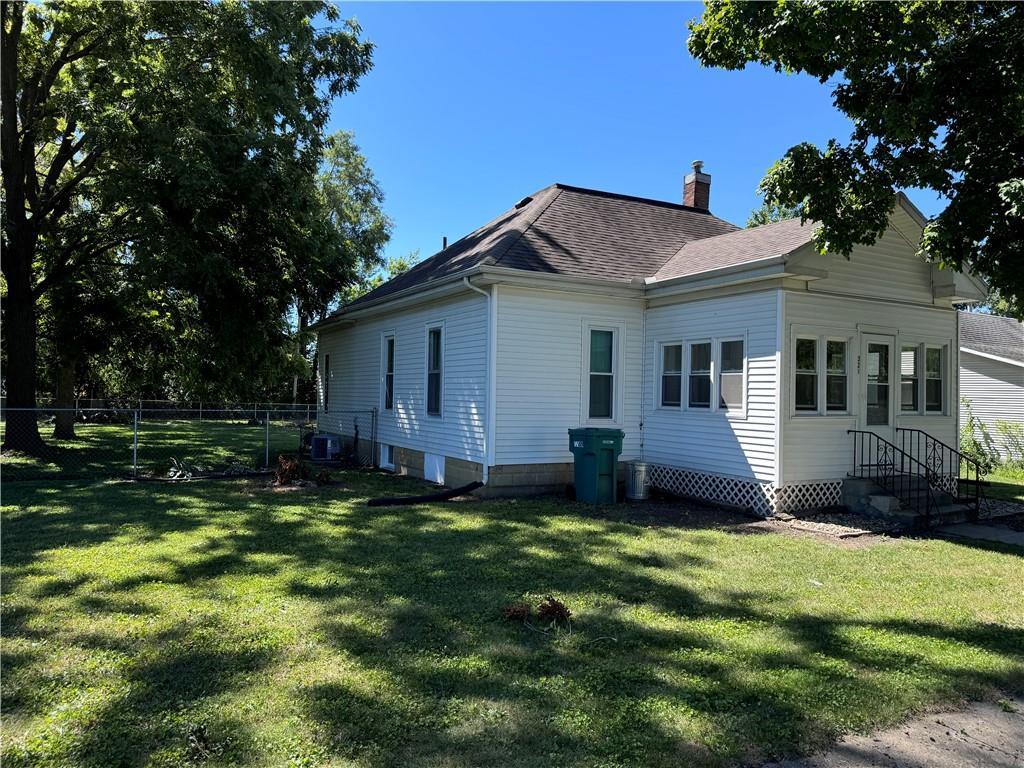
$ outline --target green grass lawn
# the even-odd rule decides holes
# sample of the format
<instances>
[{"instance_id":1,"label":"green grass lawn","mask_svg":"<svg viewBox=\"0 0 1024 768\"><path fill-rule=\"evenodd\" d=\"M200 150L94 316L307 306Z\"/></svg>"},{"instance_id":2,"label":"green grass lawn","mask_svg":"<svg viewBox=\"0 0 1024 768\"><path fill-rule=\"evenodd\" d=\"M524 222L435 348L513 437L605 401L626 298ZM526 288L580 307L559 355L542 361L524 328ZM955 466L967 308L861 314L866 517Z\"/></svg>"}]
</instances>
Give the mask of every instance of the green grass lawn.
<instances>
[{"instance_id":1,"label":"green grass lawn","mask_svg":"<svg viewBox=\"0 0 1024 768\"><path fill-rule=\"evenodd\" d=\"M200 421L196 419L171 419L148 415L140 422L136 461L139 473L145 475L165 475L174 461L202 469L221 470L234 462L254 468L264 465L267 436L266 426L249 424L245 421ZM20 454L6 453L0 457L0 476L7 480L48 478L121 477L131 476L133 457L133 424L76 424L76 440L51 440L52 426L40 424L40 433L54 449L52 456L42 459ZM271 463L281 453L297 453L299 441L299 427L286 421L271 421L269 434ZM5 423L0 423L0 440L3 439Z\"/></svg>"},{"instance_id":2,"label":"green grass lawn","mask_svg":"<svg viewBox=\"0 0 1024 768\"><path fill-rule=\"evenodd\" d=\"M341 485L275 494L244 480L165 485L118 483L82 486L16 482L3 487L3 766L122 766L717 766L815 750L844 732L893 724L910 713L994 690L1024 688L1024 559L1019 551L920 539L883 540L860 546L697 522L688 527L636 522L554 500L476 502L370 509L367 497L421 486L376 474L336 473ZM551 594L573 610L572 630L546 634L501 619L501 606L520 599L536 603Z\"/></svg>"},{"instance_id":3,"label":"green grass lawn","mask_svg":"<svg viewBox=\"0 0 1024 768\"><path fill-rule=\"evenodd\" d=\"M1000 466L984 478L990 483L985 488L985 493L988 498L1020 502L1024 503L1024 469L1017 469L1006 466Z\"/></svg>"}]
</instances>

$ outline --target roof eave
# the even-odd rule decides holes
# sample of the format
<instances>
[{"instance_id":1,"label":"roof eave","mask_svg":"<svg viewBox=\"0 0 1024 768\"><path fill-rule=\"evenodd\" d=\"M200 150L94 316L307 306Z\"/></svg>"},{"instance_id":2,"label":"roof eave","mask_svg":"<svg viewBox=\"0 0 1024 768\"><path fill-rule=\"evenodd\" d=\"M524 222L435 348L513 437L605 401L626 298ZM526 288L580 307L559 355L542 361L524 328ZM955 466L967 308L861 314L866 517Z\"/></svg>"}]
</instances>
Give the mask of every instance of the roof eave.
<instances>
[{"instance_id":1,"label":"roof eave","mask_svg":"<svg viewBox=\"0 0 1024 768\"><path fill-rule=\"evenodd\" d=\"M960 352L965 353L1011 365L1016 367L1020 367L1024 368L1024 361L1017 360L970 348L966 346L959 346Z\"/></svg>"},{"instance_id":2,"label":"roof eave","mask_svg":"<svg viewBox=\"0 0 1024 768\"><path fill-rule=\"evenodd\" d=\"M332 326L337 325L357 317L375 313L385 307L390 309L431 300L454 289L458 290L463 278L480 273L481 268L478 264L425 283L421 283L380 297L341 308L327 318L310 326L310 330L321 331Z\"/></svg>"}]
</instances>

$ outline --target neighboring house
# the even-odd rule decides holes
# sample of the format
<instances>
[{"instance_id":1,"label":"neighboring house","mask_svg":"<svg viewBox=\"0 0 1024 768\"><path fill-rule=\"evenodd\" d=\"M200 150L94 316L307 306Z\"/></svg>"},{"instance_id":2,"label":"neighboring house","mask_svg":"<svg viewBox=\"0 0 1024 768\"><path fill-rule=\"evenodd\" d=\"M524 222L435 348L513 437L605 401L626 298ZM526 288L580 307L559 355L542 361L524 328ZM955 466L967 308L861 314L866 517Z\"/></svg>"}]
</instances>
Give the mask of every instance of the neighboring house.
<instances>
[{"instance_id":1,"label":"neighboring house","mask_svg":"<svg viewBox=\"0 0 1024 768\"><path fill-rule=\"evenodd\" d=\"M1024 426L1024 324L1011 318L980 313L962 312L960 316L959 346L960 350L959 376L961 397L969 401L972 412L981 423L985 434L975 434L988 448L1006 457L1006 441L995 425L1000 420ZM961 403L961 423L966 423L966 408Z\"/></svg>"},{"instance_id":2,"label":"neighboring house","mask_svg":"<svg viewBox=\"0 0 1024 768\"><path fill-rule=\"evenodd\" d=\"M489 223L319 323L320 429L352 436L355 419L343 410L379 408L379 461L383 466L451 485L480 479L491 494L561 490L573 477L567 429L584 425L624 430L623 460L649 461L654 485L677 493L744 504L762 513L839 502L841 482L852 467L853 429L871 430L894 442L897 426L922 428L950 445L957 445L957 316L952 304L982 299L986 287L972 278L931 267L915 255L925 219L902 195L887 230L874 246L856 248L850 258L818 255L811 241L814 226L795 219L744 230L709 213L710 177L696 164L684 183L684 205L556 184L540 190Z\"/></svg>"}]
</instances>

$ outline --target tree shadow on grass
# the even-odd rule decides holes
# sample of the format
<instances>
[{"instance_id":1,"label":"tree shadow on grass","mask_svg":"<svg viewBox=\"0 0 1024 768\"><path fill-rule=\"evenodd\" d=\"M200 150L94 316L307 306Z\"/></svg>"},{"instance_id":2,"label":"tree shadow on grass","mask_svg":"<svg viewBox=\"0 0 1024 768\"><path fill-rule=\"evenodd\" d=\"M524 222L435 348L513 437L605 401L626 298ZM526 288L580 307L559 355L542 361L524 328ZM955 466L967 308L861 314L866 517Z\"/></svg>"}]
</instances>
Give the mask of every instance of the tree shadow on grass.
<instances>
[{"instance_id":1,"label":"tree shadow on grass","mask_svg":"<svg viewBox=\"0 0 1024 768\"><path fill-rule=\"evenodd\" d=\"M242 492L235 486L193 485L167 492L120 490L106 520L88 497L59 522L42 514L21 524L15 563L29 569L32 554L64 542L83 547L114 537L124 525L146 538L193 530L218 514L232 516L214 535L154 564L161 580L193 590L215 590L219 579L244 574L277 579L277 590L309 607L327 663L307 679L289 680L290 695L326 754L368 765L720 765L809 751L846 731L901 717L911 708L996 687L1022 687L1024 630L994 623L944 624L799 611L786 591L762 585L703 583L730 534L710 517L689 528L650 530L650 521L606 519L546 500L380 509L366 507L365 499L393 488L380 478L341 474L341 486L301 496ZM245 677L281 658L275 647L246 652L246 638L231 638L242 650L226 647L215 627L183 630L182 638L148 638L131 673L128 691L97 714L95 732L79 751L84 765L119 764L108 744L135 739L137 756L182 747L181 712L210 697L245 686ZM499 608L512 600L538 601L545 595L572 596L573 632L502 622ZM143 574L110 583L108 601L82 604L95 610L131 610L130 592L153 577ZM246 728L239 722L235 757L245 759ZM43 542L29 541L31 524L42 527ZM82 636L81 642L101 646L101 638ZM84 522L80 539L65 540ZM145 514L123 503L145 503Z\"/></svg>"}]
</instances>

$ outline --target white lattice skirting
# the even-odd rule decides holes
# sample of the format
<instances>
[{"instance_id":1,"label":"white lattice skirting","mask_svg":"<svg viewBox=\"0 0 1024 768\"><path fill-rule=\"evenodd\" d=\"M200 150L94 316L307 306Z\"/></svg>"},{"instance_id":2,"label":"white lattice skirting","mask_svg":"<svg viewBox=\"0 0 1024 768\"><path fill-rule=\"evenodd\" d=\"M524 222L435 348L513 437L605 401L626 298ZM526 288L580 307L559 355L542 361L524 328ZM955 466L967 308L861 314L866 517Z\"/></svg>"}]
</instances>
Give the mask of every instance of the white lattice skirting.
<instances>
[{"instance_id":1,"label":"white lattice skirting","mask_svg":"<svg viewBox=\"0 0 1024 768\"><path fill-rule=\"evenodd\" d=\"M841 498L841 480L789 485L777 488L774 484L654 464L651 468L651 482L654 487L676 495L698 498L749 508L758 515L767 516L779 512L839 505Z\"/></svg>"}]
</instances>

